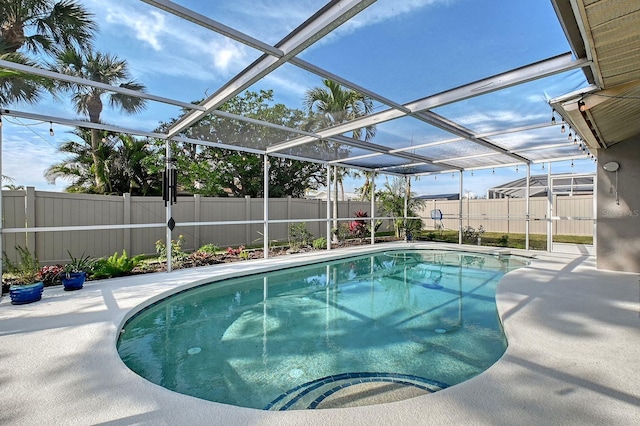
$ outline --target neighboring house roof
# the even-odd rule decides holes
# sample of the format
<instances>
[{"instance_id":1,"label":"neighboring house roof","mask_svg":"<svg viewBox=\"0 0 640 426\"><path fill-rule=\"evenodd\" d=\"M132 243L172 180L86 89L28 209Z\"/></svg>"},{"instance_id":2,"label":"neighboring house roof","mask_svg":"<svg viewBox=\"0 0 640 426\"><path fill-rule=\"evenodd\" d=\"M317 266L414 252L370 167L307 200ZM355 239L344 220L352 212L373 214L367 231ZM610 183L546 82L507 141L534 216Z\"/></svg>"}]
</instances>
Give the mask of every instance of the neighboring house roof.
<instances>
[{"instance_id":1,"label":"neighboring house roof","mask_svg":"<svg viewBox=\"0 0 640 426\"><path fill-rule=\"evenodd\" d=\"M326 194L326 190L308 190L305 195L305 198L310 199L317 199L326 200L327 196ZM361 198L358 194L351 192L344 192L344 200L358 200ZM339 192L338 197L339 201L343 200L343 196L342 192ZM331 200L335 200L335 195L334 191L331 191Z\"/></svg>"},{"instance_id":2,"label":"neighboring house roof","mask_svg":"<svg viewBox=\"0 0 640 426\"><path fill-rule=\"evenodd\" d=\"M450 194L445 194L423 195L417 196L414 198L418 199L425 200L459 200L459 194L457 193L454 193Z\"/></svg>"},{"instance_id":3,"label":"neighboring house roof","mask_svg":"<svg viewBox=\"0 0 640 426\"><path fill-rule=\"evenodd\" d=\"M553 189L553 194L561 194L565 195L570 194L576 195L581 194L593 194L593 187L595 174L583 174L579 175L552 175ZM491 188L487 192L487 198L491 199L500 198L525 198L526 192L525 188L526 184L526 177L513 181ZM548 184L548 175L531 175L529 184L529 188L530 197L538 197L547 196Z\"/></svg>"}]
</instances>

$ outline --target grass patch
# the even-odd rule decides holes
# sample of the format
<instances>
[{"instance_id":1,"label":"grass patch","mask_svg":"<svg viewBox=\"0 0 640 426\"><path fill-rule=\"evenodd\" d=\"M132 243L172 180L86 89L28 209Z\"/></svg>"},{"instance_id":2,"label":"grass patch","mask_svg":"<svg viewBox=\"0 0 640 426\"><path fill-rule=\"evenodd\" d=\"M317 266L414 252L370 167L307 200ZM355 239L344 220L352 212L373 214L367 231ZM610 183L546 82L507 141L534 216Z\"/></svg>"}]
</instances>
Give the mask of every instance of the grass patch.
<instances>
[{"instance_id":1,"label":"grass patch","mask_svg":"<svg viewBox=\"0 0 640 426\"><path fill-rule=\"evenodd\" d=\"M481 245L488 246L506 247L524 249L525 247L525 234L517 234L513 233L509 234L486 232L481 236ZM458 231L446 230L444 231L422 231L416 239L422 240L454 243L458 243ZM593 244L593 236L559 235L553 236L553 242L579 244ZM546 234L530 234L529 241L530 250L546 250L547 245ZM463 241L463 244L476 245L477 241Z\"/></svg>"}]
</instances>

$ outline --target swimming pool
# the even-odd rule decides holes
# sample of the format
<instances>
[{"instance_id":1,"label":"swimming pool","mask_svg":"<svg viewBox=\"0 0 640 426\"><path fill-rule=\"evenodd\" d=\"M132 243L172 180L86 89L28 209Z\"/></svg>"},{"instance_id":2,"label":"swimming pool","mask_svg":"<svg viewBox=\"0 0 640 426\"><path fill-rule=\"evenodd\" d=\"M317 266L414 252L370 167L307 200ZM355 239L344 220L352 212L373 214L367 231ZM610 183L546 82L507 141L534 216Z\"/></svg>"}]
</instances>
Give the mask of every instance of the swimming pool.
<instances>
[{"instance_id":1,"label":"swimming pool","mask_svg":"<svg viewBox=\"0 0 640 426\"><path fill-rule=\"evenodd\" d=\"M420 250L395 250L220 281L187 290L148 306L125 323L117 344L120 357L130 369L150 381L174 391L204 399L245 407L275 410L322 408L378 403L433 392L468 379L487 369L505 352L506 343L495 307L495 285L505 273L525 264L522 259L464 252Z\"/></svg>"}]
</instances>

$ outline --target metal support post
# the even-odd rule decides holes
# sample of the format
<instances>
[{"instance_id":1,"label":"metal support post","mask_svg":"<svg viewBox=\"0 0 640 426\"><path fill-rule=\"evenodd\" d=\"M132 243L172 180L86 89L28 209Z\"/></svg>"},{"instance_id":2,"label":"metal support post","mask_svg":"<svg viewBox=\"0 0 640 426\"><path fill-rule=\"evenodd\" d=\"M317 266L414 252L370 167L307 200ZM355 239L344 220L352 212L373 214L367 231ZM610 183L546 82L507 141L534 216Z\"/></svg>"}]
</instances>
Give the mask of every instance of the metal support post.
<instances>
[{"instance_id":1,"label":"metal support post","mask_svg":"<svg viewBox=\"0 0 640 426\"><path fill-rule=\"evenodd\" d=\"M266 260L269 256L269 158L266 154L262 156L264 161L263 166L263 192L264 196L263 209L263 218L264 222L263 227L263 235L264 239L263 246L263 256Z\"/></svg>"}]
</instances>

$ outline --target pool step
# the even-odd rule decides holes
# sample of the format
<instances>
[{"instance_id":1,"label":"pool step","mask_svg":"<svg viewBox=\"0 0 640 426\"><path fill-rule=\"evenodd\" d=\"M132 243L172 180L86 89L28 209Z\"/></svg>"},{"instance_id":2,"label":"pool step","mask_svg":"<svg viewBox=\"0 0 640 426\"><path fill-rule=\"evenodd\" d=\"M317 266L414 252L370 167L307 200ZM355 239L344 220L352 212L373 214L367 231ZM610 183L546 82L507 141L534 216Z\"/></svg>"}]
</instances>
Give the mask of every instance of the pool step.
<instances>
[{"instance_id":1,"label":"pool step","mask_svg":"<svg viewBox=\"0 0 640 426\"><path fill-rule=\"evenodd\" d=\"M329 376L302 384L284 393L267 405L264 409L274 411L333 408L368 405L405 399L424 394L432 393L449 386L444 383L412 375L390 373L356 372Z\"/></svg>"}]
</instances>

